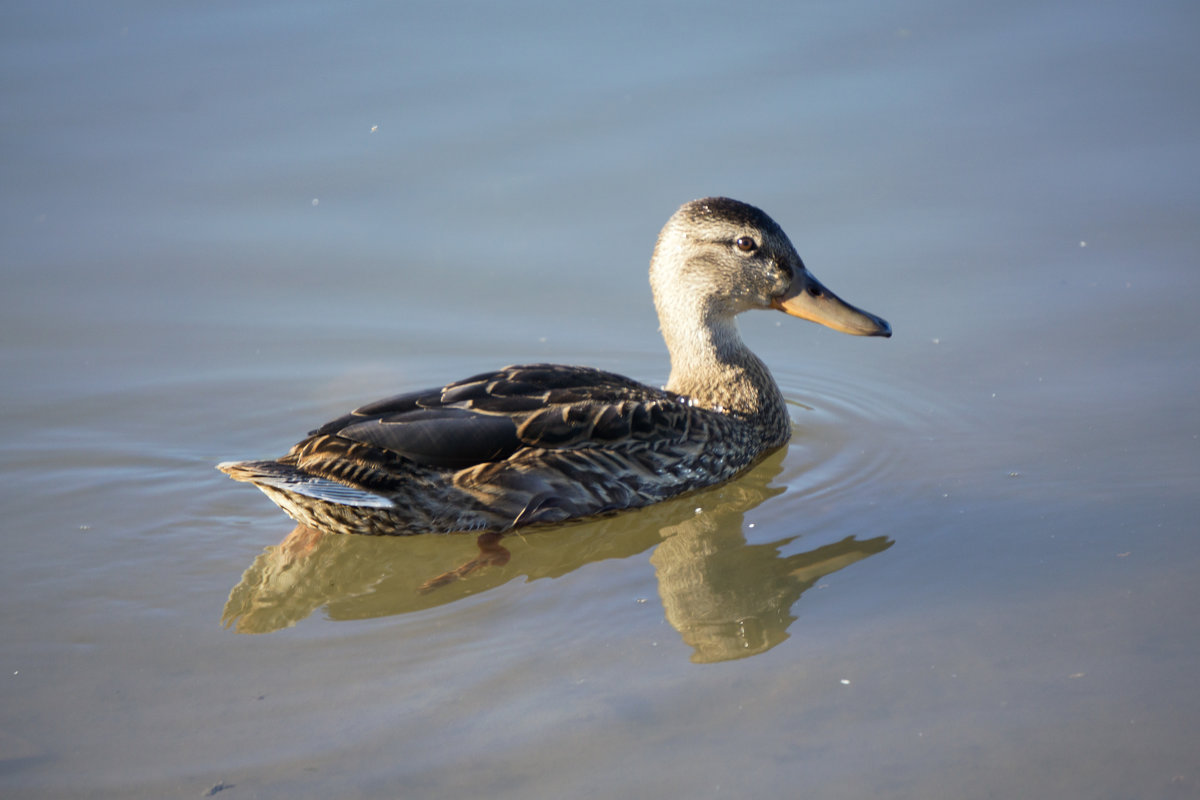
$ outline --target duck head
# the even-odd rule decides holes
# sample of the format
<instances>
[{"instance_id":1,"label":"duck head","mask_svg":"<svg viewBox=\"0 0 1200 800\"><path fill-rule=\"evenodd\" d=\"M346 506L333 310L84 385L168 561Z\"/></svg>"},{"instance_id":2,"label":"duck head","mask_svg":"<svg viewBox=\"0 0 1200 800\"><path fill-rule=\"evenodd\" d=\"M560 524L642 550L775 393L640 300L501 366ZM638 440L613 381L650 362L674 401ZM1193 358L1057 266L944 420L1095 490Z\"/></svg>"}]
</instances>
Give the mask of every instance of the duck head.
<instances>
[{"instance_id":1,"label":"duck head","mask_svg":"<svg viewBox=\"0 0 1200 800\"><path fill-rule=\"evenodd\" d=\"M841 300L808 271L782 228L759 208L728 198L710 197L684 204L668 221L659 235L651 264L650 277L659 316L665 320L684 314L709 326L731 325L734 315L750 309L774 309L818 323L847 334L891 337L891 327L885 320Z\"/></svg>"}]
</instances>

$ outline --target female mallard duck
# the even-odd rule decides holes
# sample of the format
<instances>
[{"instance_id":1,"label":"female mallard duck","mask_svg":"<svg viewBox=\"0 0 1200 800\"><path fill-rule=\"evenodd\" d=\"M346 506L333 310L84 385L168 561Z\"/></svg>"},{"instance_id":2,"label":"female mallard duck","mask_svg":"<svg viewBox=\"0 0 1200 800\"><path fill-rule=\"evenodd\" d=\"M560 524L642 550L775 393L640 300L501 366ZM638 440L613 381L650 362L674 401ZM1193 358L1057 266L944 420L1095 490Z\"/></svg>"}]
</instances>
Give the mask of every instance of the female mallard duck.
<instances>
[{"instance_id":1,"label":"female mallard duck","mask_svg":"<svg viewBox=\"0 0 1200 800\"><path fill-rule=\"evenodd\" d=\"M642 506L730 479L788 440L791 428L784 398L765 365L742 343L734 317L745 310L773 308L854 335L891 336L888 322L839 300L808 272L783 230L759 208L726 198L708 198L685 204L669 219L658 238L649 269L653 295L672 364L666 389L657 389L599 369L545 364L507 367L431 390L408 393L366 405L319 428L278 460L223 463L218 467L235 479L255 484L296 521L321 531L374 534L504 530Z\"/></svg>"}]
</instances>

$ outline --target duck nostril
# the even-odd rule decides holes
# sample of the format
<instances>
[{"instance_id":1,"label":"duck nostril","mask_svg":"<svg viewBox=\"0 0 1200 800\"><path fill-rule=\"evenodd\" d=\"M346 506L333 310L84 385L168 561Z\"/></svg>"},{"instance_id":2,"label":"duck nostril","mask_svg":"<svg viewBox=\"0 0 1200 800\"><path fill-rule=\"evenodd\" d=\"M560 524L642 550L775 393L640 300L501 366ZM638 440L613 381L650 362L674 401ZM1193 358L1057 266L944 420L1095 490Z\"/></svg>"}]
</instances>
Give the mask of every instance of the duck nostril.
<instances>
[{"instance_id":1,"label":"duck nostril","mask_svg":"<svg viewBox=\"0 0 1200 800\"><path fill-rule=\"evenodd\" d=\"M823 296L822 288L818 285L810 283L805 287L805 291L813 298L819 298Z\"/></svg>"}]
</instances>

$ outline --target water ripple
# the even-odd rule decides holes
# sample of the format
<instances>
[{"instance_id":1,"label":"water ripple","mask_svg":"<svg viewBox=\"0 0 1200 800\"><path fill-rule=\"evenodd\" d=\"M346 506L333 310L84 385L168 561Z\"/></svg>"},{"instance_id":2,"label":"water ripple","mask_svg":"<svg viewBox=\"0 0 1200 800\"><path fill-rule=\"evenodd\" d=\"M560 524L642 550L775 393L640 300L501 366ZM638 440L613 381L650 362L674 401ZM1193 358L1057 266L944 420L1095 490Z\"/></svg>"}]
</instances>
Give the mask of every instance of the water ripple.
<instances>
[{"instance_id":1,"label":"water ripple","mask_svg":"<svg viewBox=\"0 0 1200 800\"><path fill-rule=\"evenodd\" d=\"M866 527L878 522L869 511L878 505L890 505L912 494L914 488L906 469L913 452L932 440L952 414L925 399L916 387L867 382L853 378L833 378L786 372L776 376L787 399L793 422L793 435L778 482L786 486L787 492L773 506L773 516L792 518L799 516L810 522L822 519L843 520L848 516L860 517Z\"/></svg>"}]
</instances>

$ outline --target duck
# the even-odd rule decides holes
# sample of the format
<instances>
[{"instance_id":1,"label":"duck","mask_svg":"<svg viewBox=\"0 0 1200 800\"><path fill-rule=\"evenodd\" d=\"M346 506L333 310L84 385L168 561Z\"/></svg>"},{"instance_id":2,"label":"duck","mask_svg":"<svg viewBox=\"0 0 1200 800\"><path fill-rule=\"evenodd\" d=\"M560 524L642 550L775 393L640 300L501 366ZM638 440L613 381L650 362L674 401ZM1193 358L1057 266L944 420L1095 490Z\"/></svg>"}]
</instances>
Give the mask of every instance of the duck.
<instances>
[{"instance_id":1,"label":"duck","mask_svg":"<svg viewBox=\"0 0 1200 800\"><path fill-rule=\"evenodd\" d=\"M889 322L840 299L809 272L783 229L760 208L725 197L708 197L683 204L665 223L654 246L649 273L655 306L670 359L668 383L660 389L596 367L543 364L511 365L431 389L412 391L366 404L315 429L279 459L225 462L216 466L230 477L256 486L299 524L321 532L375 535L469 532L502 533L524 526L550 524L642 507L731 480L789 441L791 425L783 394L766 366L741 339L735 317L749 310L776 310L855 336L891 337Z\"/></svg>"}]
</instances>

